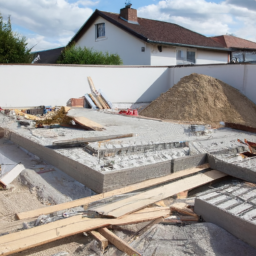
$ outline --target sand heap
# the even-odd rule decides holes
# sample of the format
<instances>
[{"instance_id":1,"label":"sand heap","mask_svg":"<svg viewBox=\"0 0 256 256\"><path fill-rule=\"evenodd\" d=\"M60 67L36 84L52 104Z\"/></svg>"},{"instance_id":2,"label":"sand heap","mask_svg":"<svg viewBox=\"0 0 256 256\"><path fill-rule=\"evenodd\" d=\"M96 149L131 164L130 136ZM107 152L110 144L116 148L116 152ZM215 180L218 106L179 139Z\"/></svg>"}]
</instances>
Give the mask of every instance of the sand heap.
<instances>
[{"instance_id":1,"label":"sand heap","mask_svg":"<svg viewBox=\"0 0 256 256\"><path fill-rule=\"evenodd\" d=\"M143 116L164 119L187 121L191 122L195 121L204 123L215 124L221 121L228 122L237 123L246 125L256 127L256 105L236 89L225 83L219 80L209 76L194 73L181 79L180 82L175 85L165 93L164 93L143 110L139 114Z\"/></svg>"}]
</instances>

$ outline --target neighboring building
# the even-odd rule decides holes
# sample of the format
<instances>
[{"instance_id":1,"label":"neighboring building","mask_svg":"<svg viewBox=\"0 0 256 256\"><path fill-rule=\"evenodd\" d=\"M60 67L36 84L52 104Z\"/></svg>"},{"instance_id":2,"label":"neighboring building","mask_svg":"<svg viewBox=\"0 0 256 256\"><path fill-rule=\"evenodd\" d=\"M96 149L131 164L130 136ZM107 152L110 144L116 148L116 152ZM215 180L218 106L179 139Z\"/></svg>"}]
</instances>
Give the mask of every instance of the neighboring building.
<instances>
[{"instance_id":1,"label":"neighboring building","mask_svg":"<svg viewBox=\"0 0 256 256\"><path fill-rule=\"evenodd\" d=\"M231 57L232 61L237 62L256 62L256 43L251 41L240 38L235 36L229 35L223 35L219 36L211 37L211 38L222 45L223 47L230 48L231 52Z\"/></svg>"},{"instance_id":2,"label":"neighboring building","mask_svg":"<svg viewBox=\"0 0 256 256\"><path fill-rule=\"evenodd\" d=\"M39 64L52 64L56 63L65 47L59 47L61 48L57 48L48 50L33 52L32 54L34 55L34 59L32 63Z\"/></svg>"},{"instance_id":3,"label":"neighboring building","mask_svg":"<svg viewBox=\"0 0 256 256\"><path fill-rule=\"evenodd\" d=\"M123 61L124 65L176 65L199 64L228 63L230 54L229 49L225 48L222 44L202 35L175 24L171 23L141 18L137 17L137 10L129 7L132 5L128 5L120 10L120 14L105 12L96 10L92 15L80 29L69 43L74 43L78 46L92 48L97 51L113 53L119 54Z\"/></svg>"}]
</instances>

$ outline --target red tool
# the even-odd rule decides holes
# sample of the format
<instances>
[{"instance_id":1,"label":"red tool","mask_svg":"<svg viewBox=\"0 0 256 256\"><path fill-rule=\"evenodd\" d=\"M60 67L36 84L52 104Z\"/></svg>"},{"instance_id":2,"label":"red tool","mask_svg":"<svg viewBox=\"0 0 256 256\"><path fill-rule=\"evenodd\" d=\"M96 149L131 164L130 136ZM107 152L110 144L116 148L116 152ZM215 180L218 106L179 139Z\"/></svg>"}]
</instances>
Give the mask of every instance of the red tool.
<instances>
[{"instance_id":1,"label":"red tool","mask_svg":"<svg viewBox=\"0 0 256 256\"><path fill-rule=\"evenodd\" d=\"M131 110L133 109L129 109L127 110L123 110L119 111L119 114L129 115L134 116L138 116L138 110L137 109Z\"/></svg>"}]
</instances>

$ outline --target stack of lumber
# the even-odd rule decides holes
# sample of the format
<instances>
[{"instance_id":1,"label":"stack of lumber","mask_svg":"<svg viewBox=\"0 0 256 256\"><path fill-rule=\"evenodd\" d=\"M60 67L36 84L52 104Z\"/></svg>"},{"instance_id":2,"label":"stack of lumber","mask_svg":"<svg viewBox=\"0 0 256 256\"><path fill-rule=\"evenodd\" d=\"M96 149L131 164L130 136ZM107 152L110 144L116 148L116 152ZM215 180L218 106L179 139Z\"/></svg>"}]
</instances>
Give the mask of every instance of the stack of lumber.
<instances>
[{"instance_id":1,"label":"stack of lumber","mask_svg":"<svg viewBox=\"0 0 256 256\"><path fill-rule=\"evenodd\" d=\"M111 109L111 104L101 92L95 88L94 84L91 77L88 77L88 80L91 91L91 94L88 94L85 96L88 102L91 106L92 108L107 109Z\"/></svg>"},{"instance_id":2,"label":"stack of lumber","mask_svg":"<svg viewBox=\"0 0 256 256\"><path fill-rule=\"evenodd\" d=\"M116 226L133 224L142 222L151 221L150 225L165 221L175 211L181 212L189 217L197 218L191 209L187 208L186 205L173 205L170 207L152 207L152 204L177 194L183 191L187 191L226 176L227 175L218 171L212 170L202 173L197 173L210 167L208 164L201 166L174 173L167 176L142 182L137 184L94 196L36 210L26 212L18 213L17 216L19 220L23 220L37 217L44 214L49 214L58 211L63 210L82 205L84 206L102 199L146 188L147 190L125 198L115 202L111 202L94 208L89 208L89 212L95 213L96 218L88 218L88 214L82 215L77 215L59 220L43 225L28 229L22 231L1 236L0 243L0 255L7 255L40 245L79 233L88 232L96 239L100 242L103 252L110 243L120 250L130 255L142 255L129 245L129 241L123 241L108 229ZM194 174L193 176L187 176ZM165 183L173 181L167 184ZM157 185L161 186L155 187Z\"/></svg>"}]
</instances>

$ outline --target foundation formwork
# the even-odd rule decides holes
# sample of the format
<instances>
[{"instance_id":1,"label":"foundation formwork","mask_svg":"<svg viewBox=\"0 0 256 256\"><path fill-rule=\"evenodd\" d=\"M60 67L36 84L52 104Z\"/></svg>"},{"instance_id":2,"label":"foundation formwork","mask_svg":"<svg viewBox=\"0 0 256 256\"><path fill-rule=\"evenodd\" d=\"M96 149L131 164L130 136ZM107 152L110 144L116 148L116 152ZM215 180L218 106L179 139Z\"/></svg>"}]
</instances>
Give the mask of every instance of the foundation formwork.
<instances>
[{"instance_id":1,"label":"foundation formwork","mask_svg":"<svg viewBox=\"0 0 256 256\"><path fill-rule=\"evenodd\" d=\"M100 172L74 160L60 154L54 150L34 142L24 137L19 135L12 131L6 131L5 136L14 143L48 163L59 169L97 193L102 193L140 182L151 179L165 176L175 172L203 164L207 162L207 154L202 154L174 159L144 166L129 168L118 171Z\"/></svg>"}]
</instances>

